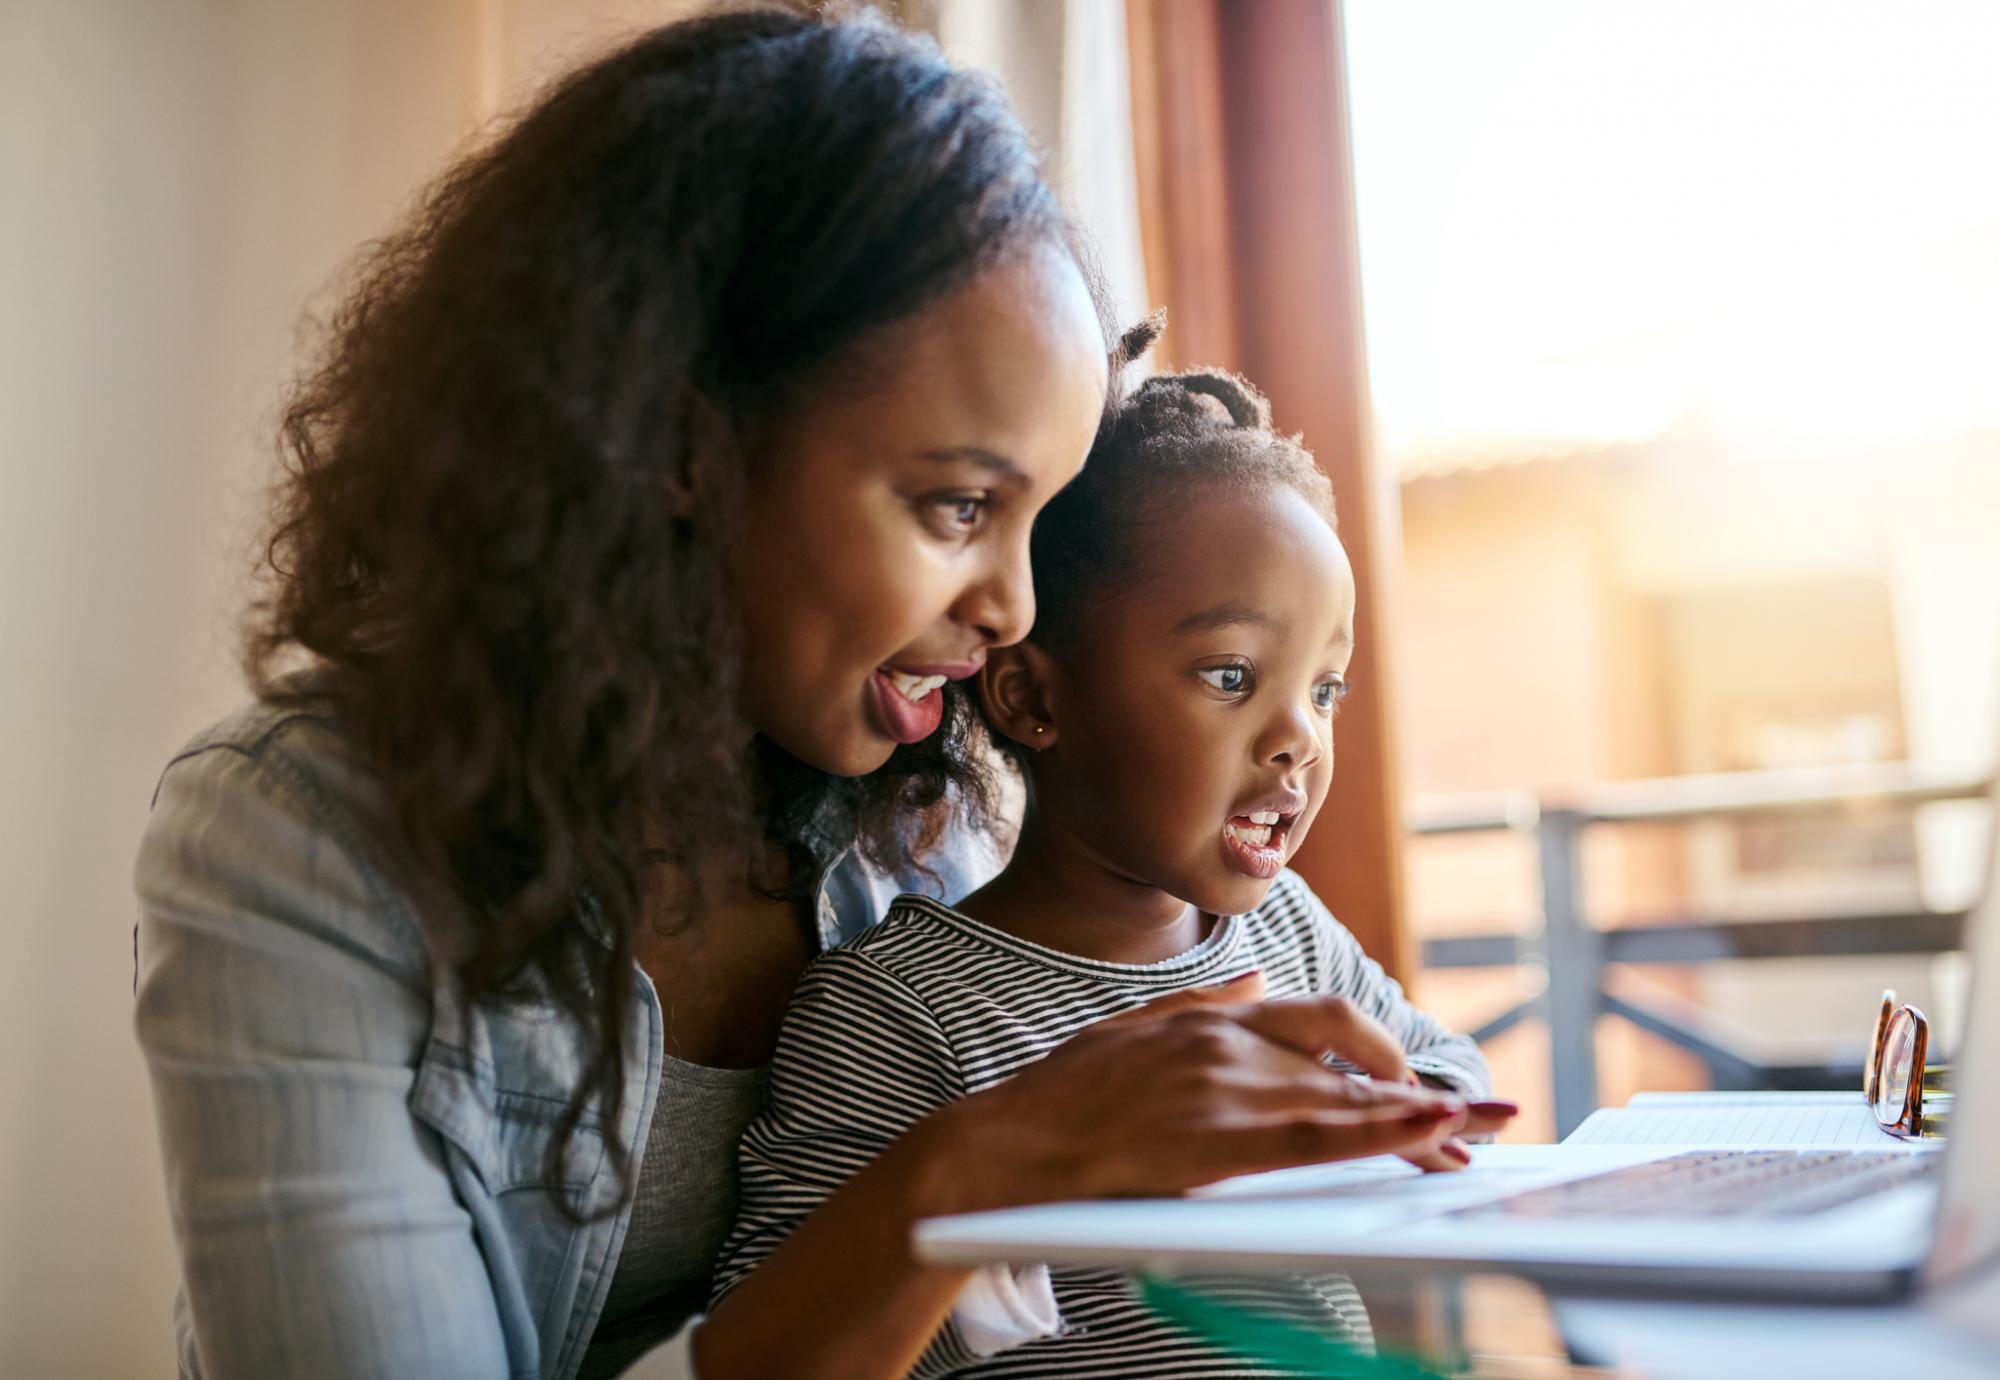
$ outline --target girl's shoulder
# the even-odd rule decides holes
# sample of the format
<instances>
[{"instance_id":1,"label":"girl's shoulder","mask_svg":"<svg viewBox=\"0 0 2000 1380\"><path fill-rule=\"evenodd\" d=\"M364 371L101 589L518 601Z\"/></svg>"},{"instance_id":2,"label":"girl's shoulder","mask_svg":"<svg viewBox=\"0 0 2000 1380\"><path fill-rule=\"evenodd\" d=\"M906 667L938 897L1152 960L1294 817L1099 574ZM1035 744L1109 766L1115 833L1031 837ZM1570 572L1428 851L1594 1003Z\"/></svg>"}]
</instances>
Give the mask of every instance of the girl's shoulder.
<instances>
[{"instance_id":1,"label":"girl's shoulder","mask_svg":"<svg viewBox=\"0 0 2000 1380\"><path fill-rule=\"evenodd\" d=\"M1247 944L1256 952L1265 972L1268 990L1274 995L1325 991L1342 964L1341 956L1356 945L1352 937L1299 874L1285 868L1274 881L1262 902L1241 918Z\"/></svg>"},{"instance_id":2,"label":"girl's shoulder","mask_svg":"<svg viewBox=\"0 0 2000 1380\"><path fill-rule=\"evenodd\" d=\"M914 990L924 989L937 967L952 967L954 951L978 947L964 927L969 923L948 905L923 892L906 892L895 895L878 913L881 917L817 956L806 969L806 979L836 985L855 981L890 980Z\"/></svg>"}]
</instances>

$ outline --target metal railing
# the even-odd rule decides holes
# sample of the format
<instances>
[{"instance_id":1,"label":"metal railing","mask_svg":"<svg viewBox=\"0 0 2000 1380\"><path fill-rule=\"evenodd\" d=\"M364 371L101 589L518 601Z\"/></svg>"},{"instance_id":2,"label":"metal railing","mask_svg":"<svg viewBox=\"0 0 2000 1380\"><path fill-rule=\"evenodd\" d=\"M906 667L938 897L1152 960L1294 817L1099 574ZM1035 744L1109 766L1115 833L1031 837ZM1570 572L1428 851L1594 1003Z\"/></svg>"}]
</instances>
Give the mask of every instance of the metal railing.
<instances>
[{"instance_id":1,"label":"metal railing","mask_svg":"<svg viewBox=\"0 0 2000 1380\"><path fill-rule=\"evenodd\" d=\"M1425 967L1453 969L1535 964L1547 974L1543 988L1472 1032L1482 1044L1532 1015L1547 1022L1557 1136L1567 1136L1597 1105L1595 1030L1599 1015L1614 1015L1697 1056L1706 1063L1717 1088L1803 1087L1823 1083L1827 1069L1765 1065L1743 1052L1693 1010L1669 1011L1605 991L1606 964L1698 964L1722 960L1834 955L1937 954L1958 948L1965 913L1904 910L1822 913L1785 920L1728 921L1700 915L1607 930L1590 924L1581 883L1578 854L1583 832L1594 826L1785 814L1818 814L1886 804L1910 805L1986 796L1993 780L1896 764L1690 776L1603 784L1568 798L1514 792L1424 802L1409 821L1410 833L1426 837L1500 831L1535 836L1540 878L1542 923L1531 933L1434 938L1422 946Z\"/></svg>"}]
</instances>

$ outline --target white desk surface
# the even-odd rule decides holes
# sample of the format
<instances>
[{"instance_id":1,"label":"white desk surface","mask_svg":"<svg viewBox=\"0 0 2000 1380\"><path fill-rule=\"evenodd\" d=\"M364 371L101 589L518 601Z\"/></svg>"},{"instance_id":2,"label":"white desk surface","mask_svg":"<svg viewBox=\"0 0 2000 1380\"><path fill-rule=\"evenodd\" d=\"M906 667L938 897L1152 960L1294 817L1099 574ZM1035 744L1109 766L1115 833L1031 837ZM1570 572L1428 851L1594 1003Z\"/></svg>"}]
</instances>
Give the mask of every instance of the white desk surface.
<instances>
[{"instance_id":1,"label":"white desk surface","mask_svg":"<svg viewBox=\"0 0 2000 1380\"><path fill-rule=\"evenodd\" d=\"M2000 1375L2000 1272L1947 1296L1887 1307L1819 1307L1592 1300L1551 1297L1548 1301L1565 1339L1583 1360L1624 1368L1649 1380L1765 1380L1769 1377L1855 1377L1870 1380L1991 1380Z\"/></svg>"}]
</instances>

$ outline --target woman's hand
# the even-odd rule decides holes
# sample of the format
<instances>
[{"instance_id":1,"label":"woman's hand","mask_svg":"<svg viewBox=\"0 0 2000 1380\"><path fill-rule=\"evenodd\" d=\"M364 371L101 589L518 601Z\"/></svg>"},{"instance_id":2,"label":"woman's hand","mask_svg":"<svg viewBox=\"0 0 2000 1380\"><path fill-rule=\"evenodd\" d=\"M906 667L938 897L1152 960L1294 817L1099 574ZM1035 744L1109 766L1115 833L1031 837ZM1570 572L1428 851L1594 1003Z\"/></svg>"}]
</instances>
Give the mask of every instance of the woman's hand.
<instances>
[{"instance_id":1,"label":"woman's hand","mask_svg":"<svg viewBox=\"0 0 2000 1380\"><path fill-rule=\"evenodd\" d=\"M1322 1052L1335 1054L1365 1072L1372 1080L1398 1085L1437 1087L1423 1082L1409 1067L1402 1045L1385 1027L1351 1003L1343 1003L1339 1036ZM1428 1172L1449 1172L1462 1169L1470 1163L1470 1151L1455 1133L1433 1147L1420 1147L1398 1152L1411 1163ZM1465 1121L1458 1129L1470 1134L1484 1135L1500 1131L1518 1110L1512 1103L1490 1101L1468 1103ZM1341 1001L1337 998L1324 998L1320 1001Z\"/></svg>"},{"instance_id":2,"label":"woman's hand","mask_svg":"<svg viewBox=\"0 0 2000 1380\"><path fill-rule=\"evenodd\" d=\"M1477 1118L1456 1095L1395 1081L1351 1078L1318 1062L1329 1052L1368 1068L1381 1064L1381 1029L1341 998L1263 1001L1263 980L1255 975L1216 988L1180 993L1091 1026L1004 1083L930 1112L825 1201L710 1314L693 1339L697 1367L715 1380L782 1374L824 1380L879 1380L907 1374L948 1314L970 1271L918 1264L910 1255L910 1226L923 1217L1064 1199L1175 1193L1231 1175L1385 1152L1434 1156L1458 1129L1492 1130L1505 1119Z\"/></svg>"},{"instance_id":3,"label":"woman's hand","mask_svg":"<svg viewBox=\"0 0 2000 1380\"><path fill-rule=\"evenodd\" d=\"M1495 1130L1507 1117L1493 1111L1475 1116L1456 1095L1401 1081L1402 1053L1382 1029L1342 997L1262 1001L1263 979L1254 974L1218 987L1181 993L1091 1026L1006 1082L941 1109L916 1134L942 1138L959 1152L942 1157L955 1166L935 1212L964 1211L1062 1199L1172 1194L1234 1175L1383 1153L1401 1154L1424 1167L1457 1168L1464 1162L1444 1150L1458 1130ZM1319 1060L1331 1052L1384 1077L1357 1079L1328 1068Z\"/></svg>"}]
</instances>

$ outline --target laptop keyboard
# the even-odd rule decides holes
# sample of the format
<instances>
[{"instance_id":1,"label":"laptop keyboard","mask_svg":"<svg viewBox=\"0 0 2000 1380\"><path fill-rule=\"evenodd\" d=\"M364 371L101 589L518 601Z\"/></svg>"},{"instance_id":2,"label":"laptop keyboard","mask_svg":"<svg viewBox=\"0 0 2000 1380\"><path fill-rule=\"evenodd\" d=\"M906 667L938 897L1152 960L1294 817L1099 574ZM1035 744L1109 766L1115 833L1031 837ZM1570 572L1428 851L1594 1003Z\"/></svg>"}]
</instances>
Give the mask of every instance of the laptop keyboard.
<instances>
[{"instance_id":1,"label":"laptop keyboard","mask_svg":"<svg viewBox=\"0 0 2000 1380\"><path fill-rule=\"evenodd\" d=\"M1692 1151L1460 1209L1458 1214L1525 1218L1632 1216L1791 1216L1827 1210L1895 1187L1925 1182L1934 1177L1943 1156L1933 1152L1820 1150Z\"/></svg>"}]
</instances>

